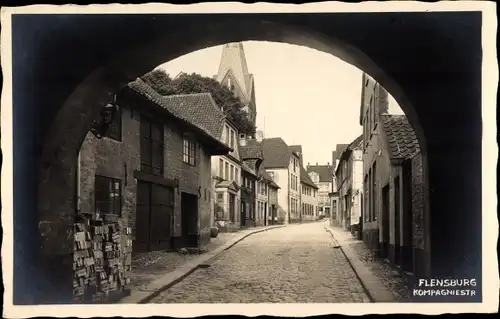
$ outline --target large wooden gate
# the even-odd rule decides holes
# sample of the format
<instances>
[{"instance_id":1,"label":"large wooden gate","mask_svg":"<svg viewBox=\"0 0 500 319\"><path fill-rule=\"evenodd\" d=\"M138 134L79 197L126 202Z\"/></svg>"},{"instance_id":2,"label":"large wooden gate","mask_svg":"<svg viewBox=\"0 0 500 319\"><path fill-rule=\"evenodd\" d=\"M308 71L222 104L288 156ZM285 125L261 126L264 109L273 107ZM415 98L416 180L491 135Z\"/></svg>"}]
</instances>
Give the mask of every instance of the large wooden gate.
<instances>
[{"instance_id":1,"label":"large wooden gate","mask_svg":"<svg viewBox=\"0 0 500 319\"><path fill-rule=\"evenodd\" d=\"M171 188L161 185L142 181L138 181L137 190L136 228L136 236L133 244L134 252L145 252L166 249L171 247L171 223L174 207L174 194Z\"/></svg>"}]
</instances>

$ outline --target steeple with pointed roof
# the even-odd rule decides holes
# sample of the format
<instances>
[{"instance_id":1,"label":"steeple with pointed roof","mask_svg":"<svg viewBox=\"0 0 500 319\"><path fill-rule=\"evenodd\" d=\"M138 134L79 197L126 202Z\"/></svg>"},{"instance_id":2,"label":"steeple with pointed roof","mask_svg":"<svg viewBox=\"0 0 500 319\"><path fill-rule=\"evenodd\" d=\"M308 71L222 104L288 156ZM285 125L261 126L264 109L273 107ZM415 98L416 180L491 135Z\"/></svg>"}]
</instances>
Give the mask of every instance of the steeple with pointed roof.
<instances>
[{"instance_id":1,"label":"steeple with pointed roof","mask_svg":"<svg viewBox=\"0 0 500 319\"><path fill-rule=\"evenodd\" d=\"M249 116L254 126L256 122L256 110L254 84L254 75L249 73L245 54L242 42L236 43L229 43L224 45L223 48L220 62L218 72L214 77L217 81L224 85L229 87L242 103Z\"/></svg>"}]
</instances>

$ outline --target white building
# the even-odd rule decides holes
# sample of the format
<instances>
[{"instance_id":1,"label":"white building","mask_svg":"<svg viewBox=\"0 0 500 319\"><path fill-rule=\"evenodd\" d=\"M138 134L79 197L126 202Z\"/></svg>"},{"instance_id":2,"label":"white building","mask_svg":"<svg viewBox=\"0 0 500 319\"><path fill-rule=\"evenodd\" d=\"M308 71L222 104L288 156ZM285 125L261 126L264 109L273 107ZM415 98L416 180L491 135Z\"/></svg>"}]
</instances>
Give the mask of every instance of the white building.
<instances>
[{"instance_id":1,"label":"white building","mask_svg":"<svg viewBox=\"0 0 500 319\"><path fill-rule=\"evenodd\" d=\"M264 168L274 181L280 188L278 192L278 206L277 213L278 221L284 223L289 223L300 222L300 209L301 205L300 198L300 155L290 150L289 147L282 138L264 138L261 143L264 158L263 165Z\"/></svg>"},{"instance_id":2,"label":"white building","mask_svg":"<svg viewBox=\"0 0 500 319\"><path fill-rule=\"evenodd\" d=\"M219 156L215 156L211 157L212 177L213 182L212 189L214 208L212 215L212 221L217 223L220 227L240 228L240 210L241 194L240 190L241 180L241 161L239 152L239 148L237 144L239 135L235 125L226 120L223 130L221 140L234 150L227 155Z\"/></svg>"}]
</instances>

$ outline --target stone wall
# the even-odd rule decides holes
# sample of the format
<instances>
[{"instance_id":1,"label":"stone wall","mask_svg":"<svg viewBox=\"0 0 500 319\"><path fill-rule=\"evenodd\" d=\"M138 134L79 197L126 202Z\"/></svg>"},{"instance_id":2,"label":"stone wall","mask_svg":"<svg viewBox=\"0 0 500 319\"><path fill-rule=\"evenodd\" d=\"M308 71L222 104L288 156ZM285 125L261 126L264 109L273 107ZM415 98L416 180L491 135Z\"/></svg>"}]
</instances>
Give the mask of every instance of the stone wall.
<instances>
[{"instance_id":1,"label":"stone wall","mask_svg":"<svg viewBox=\"0 0 500 319\"><path fill-rule=\"evenodd\" d=\"M412 201L413 223L413 247L420 249L425 249L425 228L424 207L425 203L424 202L423 173L422 162L422 158L421 154L417 154L412 160Z\"/></svg>"}]
</instances>

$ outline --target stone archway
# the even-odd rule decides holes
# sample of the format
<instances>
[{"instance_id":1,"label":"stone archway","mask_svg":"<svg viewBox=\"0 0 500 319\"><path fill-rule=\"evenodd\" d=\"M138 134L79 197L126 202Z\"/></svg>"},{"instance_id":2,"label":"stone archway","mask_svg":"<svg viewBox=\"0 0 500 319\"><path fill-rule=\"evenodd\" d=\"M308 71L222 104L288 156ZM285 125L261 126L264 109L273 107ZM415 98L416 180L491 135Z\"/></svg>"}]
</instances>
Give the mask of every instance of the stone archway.
<instances>
[{"instance_id":1,"label":"stone archway","mask_svg":"<svg viewBox=\"0 0 500 319\"><path fill-rule=\"evenodd\" d=\"M429 14L409 15L388 13L379 15L359 14L325 14L321 16L304 14L288 16L268 14L264 15L223 15L215 17L198 16L196 26L187 22L194 17L168 17L160 15L137 17L112 16L101 30L90 27L78 29L81 44L92 39L97 43L104 44L107 36L117 35L112 51L93 45L85 49L87 53L103 53L103 58L78 57L87 63L76 78L71 79L65 96L61 96L57 111L47 122L41 155L38 185L38 225L42 239L42 255L49 257L51 267L64 264L63 258L57 257L67 254L70 242L64 243L74 209L74 192L75 164L77 153L92 120L110 99L111 94L136 77L171 59L202 48L234 41L257 40L281 42L306 46L332 54L370 74L390 92L402 107L417 133L422 149L428 204L425 211L442 214L429 216L433 249L428 270L437 275L446 273L441 263L447 260L448 273L464 274L465 263L454 264L461 259L447 252L446 244L434 244L444 239L449 243L459 240L466 250L480 251L480 241L472 240L470 235L460 237L452 234L453 229L465 230L467 224L480 227L480 218L475 220L467 209L478 208L480 193L474 195L473 200L462 199L458 203L450 193L449 185L439 180L452 177L454 173L446 169L446 162L453 159L453 154L460 154L463 159L455 159L456 168L468 169L467 161L477 161L477 149L472 142L463 143L464 132L453 134L435 124L448 119L438 108L451 99L461 113L454 123L461 128L469 121L480 121L481 114L474 101L480 94L480 66L476 69L476 53L463 52L450 59L445 53L464 43L481 48L480 37L478 42L470 42L480 29L474 29L477 16L471 16L471 23L458 39L452 37L457 31L457 16ZM125 25L137 23L128 42L119 36L118 25ZM61 19L53 29L67 27L73 23L82 23L85 17ZM437 230L434 225L443 220L452 220L454 215L462 217L460 221ZM402 28L415 33L416 37L410 41L401 38ZM176 24L183 26L179 32L160 32ZM477 127L471 127L467 134L477 141L478 134ZM428 76L425 80L417 78L424 67ZM453 207L455 213L441 212L446 207ZM452 191L463 193L458 184ZM393 32L395 23L399 28L398 33ZM476 266L480 265L480 259L475 258ZM472 178L476 183L481 174ZM469 89L468 96L464 91L464 87ZM451 92L455 93L455 97L449 98ZM450 148L443 152L443 145Z\"/></svg>"}]
</instances>

